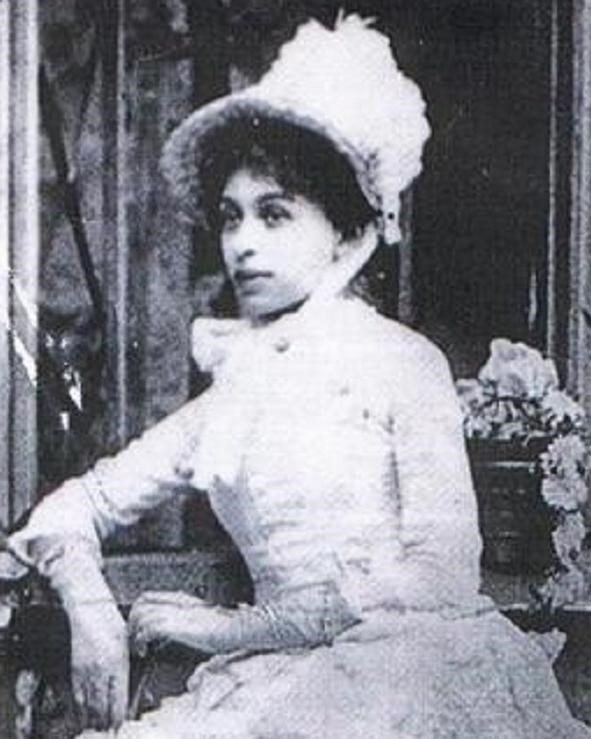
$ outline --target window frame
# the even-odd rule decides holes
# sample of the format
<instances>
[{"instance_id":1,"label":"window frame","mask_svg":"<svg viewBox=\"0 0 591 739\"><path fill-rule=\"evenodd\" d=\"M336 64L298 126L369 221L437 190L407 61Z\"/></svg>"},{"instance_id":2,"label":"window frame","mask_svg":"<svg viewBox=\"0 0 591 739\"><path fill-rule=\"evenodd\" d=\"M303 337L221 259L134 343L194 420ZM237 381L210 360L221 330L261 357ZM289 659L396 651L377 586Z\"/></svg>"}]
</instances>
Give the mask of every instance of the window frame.
<instances>
[{"instance_id":1,"label":"window frame","mask_svg":"<svg viewBox=\"0 0 591 739\"><path fill-rule=\"evenodd\" d=\"M0 444L0 523L10 526L35 502L37 485L36 432L37 305L39 250L39 151L38 49L38 0L24 0L15 4L8 0L0 0L0 99L7 101L0 127L0 318L4 339L0 345L0 372L3 380L0 384L0 413L2 429Z\"/></svg>"}]
</instances>

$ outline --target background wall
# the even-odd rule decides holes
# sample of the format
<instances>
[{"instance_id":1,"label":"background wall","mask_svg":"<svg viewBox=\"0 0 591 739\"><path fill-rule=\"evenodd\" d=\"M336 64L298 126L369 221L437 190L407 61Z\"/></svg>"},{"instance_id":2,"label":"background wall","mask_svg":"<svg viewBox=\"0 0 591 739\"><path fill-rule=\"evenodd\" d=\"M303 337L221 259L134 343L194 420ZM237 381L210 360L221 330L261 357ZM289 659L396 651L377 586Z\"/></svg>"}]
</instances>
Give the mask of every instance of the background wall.
<instances>
[{"instance_id":1,"label":"background wall","mask_svg":"<svg viewBox=\"0 0 591 739\"><path fill-rule=\"evenodd\" d=\"M207 309L203 281L219 267L211 244L176 217L158 170L160 151L169 133L196 105L258 78L302 19L312 16L331 23L340 7L376 18L376 26L390 35L402 68L420 83L427 100L433 135L425 154L425 170L413 193L410 240L400 250L382 250L372 274L382 308L392 314L397 302L399 260L413 268L406 284L408 321L435 339L449 355L456 375L472 374L485 357L491 337L502 335L544 347L546 333L551 41L551 0L407 0L346 2L301 0L128 0L123 16L116 0L90 5L82 0L47 0L40 4L42 56L49 92L58 115L43 114L41 300L41 321L49 333L88 333L82 372L86 394L80 419L73 410L68 424L78 423L76 435L65 433L59 407L42 408L41 458L48 488L178 407L192 390L188 327L192 316ZM57 136L62 140L86 238L105 307L105 333L93 336L93 305L79 258L78 246L50 140Z\"/></svg>"}]
</instances>

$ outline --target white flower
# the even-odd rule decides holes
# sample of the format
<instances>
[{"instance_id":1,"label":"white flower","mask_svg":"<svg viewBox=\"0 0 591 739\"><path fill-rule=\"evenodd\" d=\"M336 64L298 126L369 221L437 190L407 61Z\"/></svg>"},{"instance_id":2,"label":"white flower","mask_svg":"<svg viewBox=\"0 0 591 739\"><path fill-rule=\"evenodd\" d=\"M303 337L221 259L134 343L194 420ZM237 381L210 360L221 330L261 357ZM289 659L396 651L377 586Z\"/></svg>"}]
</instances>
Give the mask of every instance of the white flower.
<instances>
[{"instance_id":1,"label":"white flower","mask_svg":"<svg viewBox=\"0 0 591 739\"><path fill-rule=\"evenodd\" d=\"M563 478L574 479L581 476L581 470L585 469L588 453L587 447L578 434L572 433L567 435L558 437L549 445L546 451L542 454L540 458L543 470L546 475L556 475Z\"/></svg>"},{"instance_id":2,"label":"white flower","mask_svg":"<svg viewBox=\"0 0 591 739\"><path fill-rule=\"evenodd\" d=\"M577 511L579 504L578 497L575 490L570 482L558 477L552 476L543 480L542 487L542 495L545 501L550 507L567 511Z\"/></svg>"},{"instance_id":3,"label":"white flower","mask_svg":"<svg viewBox=\"0 0 591 739\"><path fill-rule=\"evenodd\" d=\"M527 431L522 420L518 419L502 422L496 429L495 437L502 440L509 440L522 438L526 435Z\"/></svg>"},{"instance_id":4,"label":"white flower","mask_svg":"<svg viewBox=\"0 0 591 739\"><path fill-rule=\"evenodd\" d=\"M570 512L564 516L561 524L556 528L552 534L552 538L555 550L561 562L571 570L570 565L577 559L582 547L582 544L587 534L582 514L579 512L572 513Z\"/></svg>"},{"instance_id":5,"label":"white flower","mask_svg":"<svg viewBox=\"0 0 591 739\"><path fill-rule=\"evenodd\" d=\"M541 411L547 418L547 423L551 429L556 429L561 425L569 421L576 427L582 427L584 424L584 412L581 406L563 391L556 389L552 389L541 399Z\"/></svg>"},{"instance_id":6,"label":"white flower","mask_svg":"<svg viewBox=\"0 0 591 739\"><path fill-rule=\"evenodd\" d=\"M461 405L467 408L473 408L478 407L485 403L487 398L483 385L476 379L461 379L456 382L456 390L457 390Z\"/></svg>"},{"instance_id":7,"label":"white flower","mask_svg":"<svg viewBox=\"0 0 591 739\"><path fill-rule=\"evenodd\" d=\"M499 338L492 341L490 347L490 357L479 373L479 380L484 383L492 383L496 385L498 394L502 396L509 396L533 400L538 400L551 390L558 388L558 376L554 363L550 360L543 358L540 352L522 343L514 343L506 339Z\"/></svg>"},{"instance_id":8,"label":"white flower","mask_svg":"<svg viewBox=\"0 0 591 739\"><path fill-rule=\"evenodd\" d=\"M468 438L489 438L493 433L493 426L489 419L484 416L471 416L467 415L464 420L464 429L465 433Z\"/></svg>"}]
</instances>

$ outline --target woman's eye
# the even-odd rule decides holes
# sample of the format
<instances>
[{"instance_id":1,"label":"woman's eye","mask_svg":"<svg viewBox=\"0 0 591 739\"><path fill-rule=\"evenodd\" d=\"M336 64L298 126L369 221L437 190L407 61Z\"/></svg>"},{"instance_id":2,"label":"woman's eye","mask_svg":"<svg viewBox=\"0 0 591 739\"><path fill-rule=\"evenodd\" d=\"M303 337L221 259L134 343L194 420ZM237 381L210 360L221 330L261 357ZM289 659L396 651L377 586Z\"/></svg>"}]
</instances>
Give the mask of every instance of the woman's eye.
<instances>
[{"instance_id":1,"label":"woman's eye","mask_svg":"<svg viewBox=\"0 0 591 739\"><path fill-rule=\"evenodd\" d=\"M265 223L267 227L273 228L281 225L286 221L291 220L291 214L284 208L277 205L267 205L262 208L260 212L260 216Z\"/></svg>"},{"instance_id":2,"label":"woman's eye","mask_svg":"<svg viewBox=\"0 0 591 739\"><path fill-rule=\"evenodd\" d=\"M240 212L235 208L225 206L221 206L218 215L218 222L220 230L226 232L235 230L238 226L240 224L241 218Z\"/></svg>"}]
</instances>

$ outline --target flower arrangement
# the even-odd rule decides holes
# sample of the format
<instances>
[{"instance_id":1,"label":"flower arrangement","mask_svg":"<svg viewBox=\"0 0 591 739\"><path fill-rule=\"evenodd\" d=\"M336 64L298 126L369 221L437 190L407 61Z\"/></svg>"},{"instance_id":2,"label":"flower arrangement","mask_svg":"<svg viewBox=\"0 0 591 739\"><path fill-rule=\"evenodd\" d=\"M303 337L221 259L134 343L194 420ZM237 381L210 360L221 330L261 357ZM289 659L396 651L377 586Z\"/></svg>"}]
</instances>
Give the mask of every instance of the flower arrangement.
<instances>
[{"instance_id":1,"label":"flower arrangement","mask_svg":"<svg viewBox=\"0 0 591 739\"><path fill-rule=\"evenodd\" d=\"M543 357L540 352L522 343L515 343L503 338L492 340L489 357L476 378L458 380L457 389L464 416L465 435L469 440L480 439L516 443L525 447L534 445L538 450L536 468L541 477L541 495L551 512L554 524L552 539L558 564L549 582L569 581L571 590L578 569L577 562L586 533L582 512L582 508L587 499L591 462L587 440L585 417L582 407L560 387L554 361Z\"/></svg>"}]
</instances>

